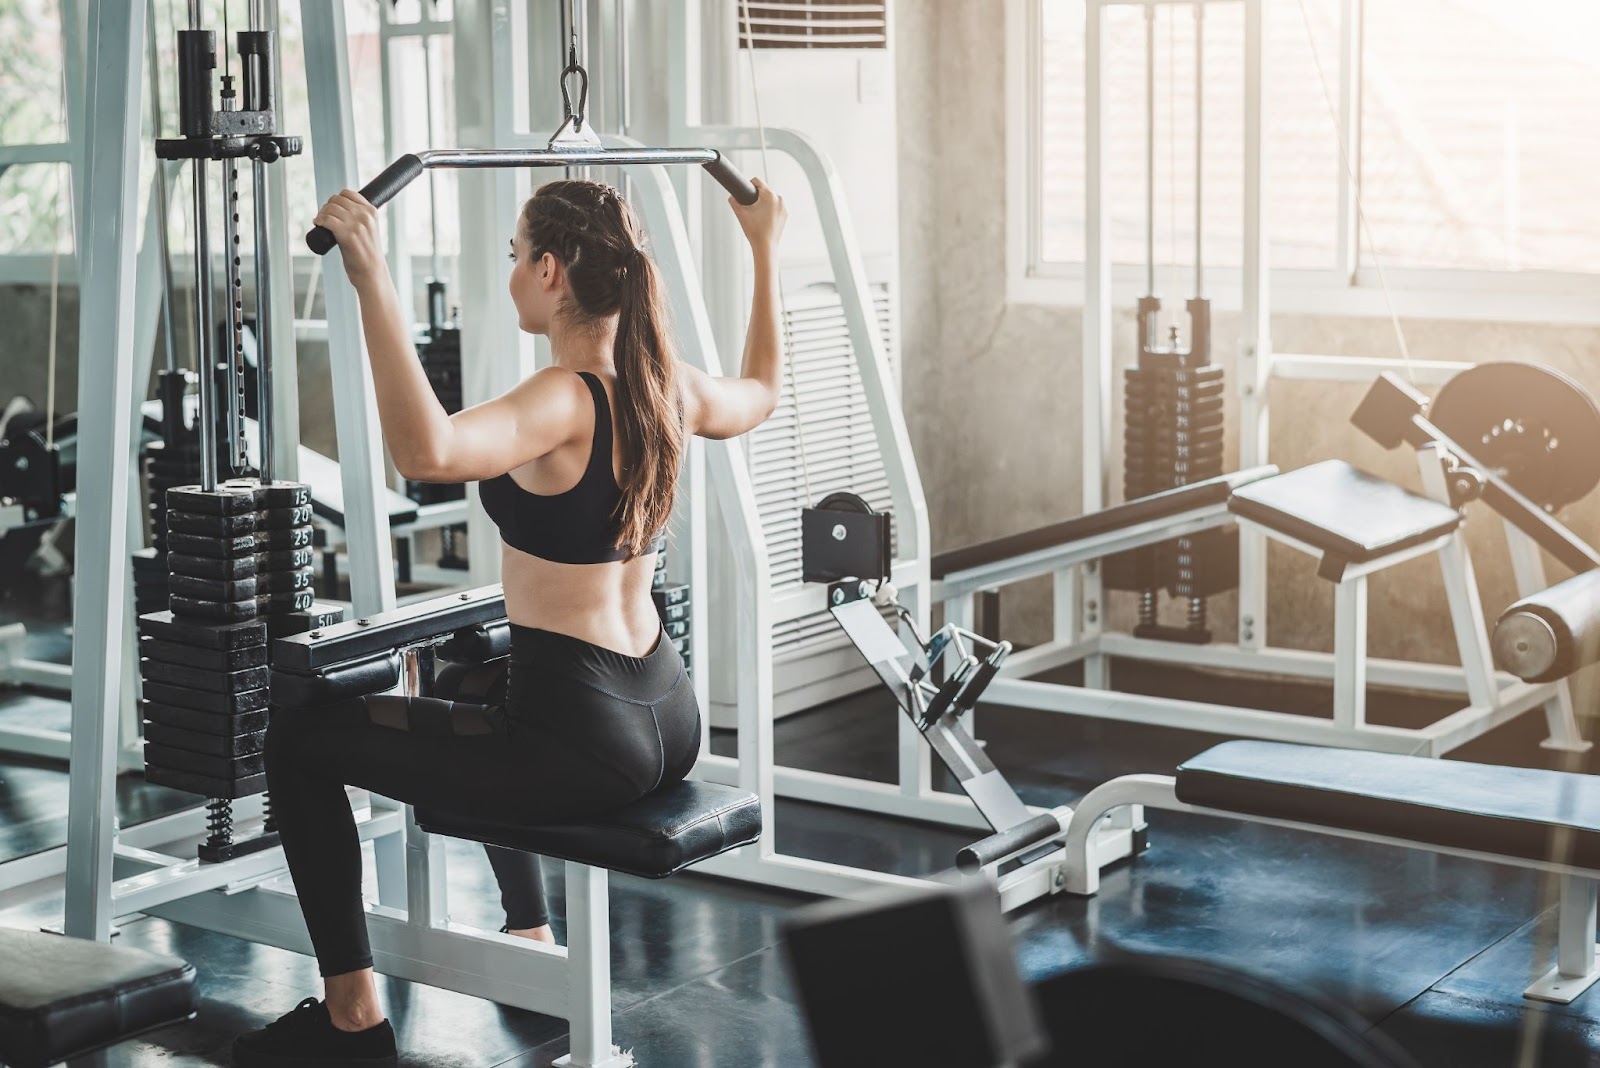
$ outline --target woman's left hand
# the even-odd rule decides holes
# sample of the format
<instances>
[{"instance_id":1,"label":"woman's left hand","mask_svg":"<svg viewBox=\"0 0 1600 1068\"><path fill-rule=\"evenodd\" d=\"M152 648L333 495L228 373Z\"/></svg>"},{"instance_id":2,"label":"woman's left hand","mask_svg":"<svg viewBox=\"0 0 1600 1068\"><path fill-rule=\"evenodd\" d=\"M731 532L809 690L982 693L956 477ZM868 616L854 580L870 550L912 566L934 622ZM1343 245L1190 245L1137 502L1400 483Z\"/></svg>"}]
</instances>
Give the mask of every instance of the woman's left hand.
<instances>
[{"instance_id":1,"label":"woman's left hand","mask_svg":"<svg viewBox=\"0 0 1600 1068\"><path fill-rule=\"evenodd\" d=\"M376 277L385 264L380 238L377 209L360 193L346 188L328 200L313 220L316 225L324 226L334 235L339 247L344 268L351 282L358 286Z\"/></svg>"}]
</instances>

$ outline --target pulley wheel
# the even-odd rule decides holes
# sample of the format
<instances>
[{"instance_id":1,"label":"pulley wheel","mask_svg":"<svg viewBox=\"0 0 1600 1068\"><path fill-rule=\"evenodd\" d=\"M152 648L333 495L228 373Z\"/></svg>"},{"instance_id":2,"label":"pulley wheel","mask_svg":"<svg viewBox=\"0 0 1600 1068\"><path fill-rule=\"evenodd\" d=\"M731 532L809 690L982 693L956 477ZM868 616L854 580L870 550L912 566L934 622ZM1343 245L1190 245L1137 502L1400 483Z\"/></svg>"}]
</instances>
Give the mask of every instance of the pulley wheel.
<instances>
[{"instance_id":1,"label":"pulley wheel","mask_svg":"<svg viewBox=\"0 0 1600 1068\"><path fill-rule=\"evenodd\" d=\"M1584 496L1600 482L1600 407L1578 383L1553 369L1532 363L1497 362L1481 364L1456 375L1441 388L1429 407L1428 420L1497 475L1540 506L1553 511Z\"/></svg>"}]
</instances>

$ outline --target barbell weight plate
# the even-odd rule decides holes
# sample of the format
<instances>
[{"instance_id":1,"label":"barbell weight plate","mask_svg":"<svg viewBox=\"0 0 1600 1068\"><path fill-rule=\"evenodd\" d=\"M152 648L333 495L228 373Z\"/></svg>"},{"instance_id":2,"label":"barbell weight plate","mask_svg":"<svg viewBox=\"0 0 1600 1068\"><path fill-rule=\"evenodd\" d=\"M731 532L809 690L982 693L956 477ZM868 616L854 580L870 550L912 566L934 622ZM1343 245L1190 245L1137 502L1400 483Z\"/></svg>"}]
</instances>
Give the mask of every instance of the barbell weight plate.
<instances>
[{"instance_id":1,"label":"barbell weight plate","mask_svg":"<svg viewBox=\"0 0 1600 1068\"><path fill-rule=\"evenodd\" d=\"M314 582L314 569L309 567L260 572L257 577L258 589L260 593L276 594L311 590Z\"/></svg>"},{"instance_id":2,"label":"barbell weight plate","mask_svg":"<svg viewBox=\"0 0 1600 1068\"><path fill-rule=\"evenodd\" d=\"M265 666L268 660L268 646L263 645L234 649L210 649L153 638L140 638L139 653L142 658L218 672L229 672Z\"/></svg>"},{"instance_id":3,"label":"barbell weight plate","mask_svg":"<svg viewBox=\"0 0 1600 1068\"><path fill-rule=\"evenodd\" d=\"M166 557L166 567L170 574L204 579L234 581L254 577L260 569L261 553L234 557L210 557L186 554L170 553Z\"/></svg>"},{"instance_id":4,"label":"barbell weight plate","mask_svg":"<svg viewBox=\"0 0 1600 1068\"><path fill-rule=\"evenodd\" d=\"M1583 497L1600 483L1600 409L1584 388L1563 373L1535 363L1496 362L1481 364L1455 375L1441 388L1428 408L1428 421L1536 504L1554 510Z\"/></svg>"},{"instance_id":5,"label":"barbell weight plate","mask_svg":"<svg viewBox=\"0 0 1600 1068\"><path fill-rule=\"evenodd\" d=\"M308 525L261 529L254 534L256 548L263 551L275 551L301 549L310 547L313 539L312 528Z\"/></svg>"},{"instance_id":6,"label":"barbell weight plate","mask_svg":"<svg viewBox=\"0 0 1600 1068\"><path fill-rule=\"evenodd\" d=\"M139 617L137 627L140 636L207 649L235 649L265 646L267 639L267 632L264 623L252 621L228 626L217 626L213 624L199 624L176 617L169 611Z\"/></svg>"},{"instance_id":7,"label":"barbell weight plate","mask_svg":"<svg viewBox=\"0 0 1600 1068\"><path fill-rule=\"evenodd\" d=\"M179 510L176 506L175 496L186 491L172 490L168 494L168 509L166 521L169 532L191 534L217 539L230 539L252 534L256 531L258 524L258 513L251 511L238 514L209 514Z\"/></svg>"},{"instance_id":8,"label":"barbell weight plate","mask_svg":"<svg viewBox=\"0 0 1600 1068\"><path fill-rule=\"evenodd\" d=\"M267 687L269 670L265 665L230 671L215 671L160 660L148 659L141 662L141 674L146 682L157 682L212 693L228 695Z\"/></svg>"},{"instance_id":9,"label":"barbell weight plate","mask_svg":"<svg viewBox=\"0 0 1600 1068\"><path fill-rule=\"evenodd\" d=\"M169 529L166 534L166 548L169 552L222 558L254 554L258 547L258 536L254 533L228 538L220 538Z\"/></svg>"},{"instance_id":10,"label":"barbell weight plate","mask_svg":"<svg viewBox=\"0 0 1600 1068\"><path fill-rule=\"evenodd\" d=\"M233 715L194 710L143 699L140 703L142 714L147 722L155 722L185 730L224 736L236 733L250 733L267 727L269 712L265 709Z\"/></svg>"},{"instance_id":11,"label":"barbell weight plate","mask_svg":"<svg viewBox=\"0 0 1600 1068\"><path fill-rule=\"evenodd\" d=\"M145 682L143 695L147 700L171 706L221 715L228 715L265 710L270 702L267 688L221 694L153 681Z\"/></svg>"}]
</instances>

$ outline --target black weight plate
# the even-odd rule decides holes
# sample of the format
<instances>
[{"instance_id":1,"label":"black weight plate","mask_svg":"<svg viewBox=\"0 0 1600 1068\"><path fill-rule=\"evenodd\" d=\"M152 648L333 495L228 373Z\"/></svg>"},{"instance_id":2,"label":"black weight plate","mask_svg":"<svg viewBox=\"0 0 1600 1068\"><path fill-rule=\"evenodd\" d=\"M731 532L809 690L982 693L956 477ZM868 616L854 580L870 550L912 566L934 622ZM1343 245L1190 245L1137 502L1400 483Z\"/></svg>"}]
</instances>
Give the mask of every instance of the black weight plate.
<instances>
[{"instance_id":1,"label":"black weight plate","mask_svg":"<svg viewBox=\"0 0 1600 1068\"><path fill-rule=\"evenodd\" d=\"M263 710L268 707L268 690L264 688L227 694L219 694L150 680L143 685L143 697L152 702L209 713L230 715Z\"/></svg>"},{"instance_id":2,"label":"black weight plate","mask_svg":"<svg viewBox=\"0 0 1600 1068\"><path fill-rule=\"evenodd\" d=\"M267 638L266 626L258 620L220 626L213 623L197 623L180 619L169 611L140 617L137 624L139 636L206 649L238 649L265 645Z\"/></svg>"},{"instance_id":3,"label":"black weight plate","mask_svg":"<svg viewBox=\"0 0 1600 1068\"><path fill-rule=\"evenodd\" d=\"M665 623L690 619L690 602L685 600L674 604L664 606L657 604L658 613Z\"/></svg>"},{"instance_id":4,"label":"black weight plate","mask_svg":"<svg viewBox=\"0 0 1600 1068\"><path fill-rule=\"evenodd\" d=\"M664 622L664 631L670 639L684 638L688 636L689 630L689 624L687 620Z\"/></svg>"},{"instance_id":5,"label":"black weight plate","mask_svg":"<svg viewBox=\"0 0 1600 1068\"><path fill-rule=\"evenodd\" d=\"M1428 408L1428 421L1530 499L1553 510L1584 497L1600 482L1600 408L1580 384L1553 369L1533 363L1498 362L1481 364L1455 375L1441 388Z\"/></svg>"},{"instance_id":6,"label":"black weight plate","mask_svg":"<svg viewBox=\"0 0 1600 1068\"><path fill-rule=\"evenodd\" d=\"M227 602L220 602L170 595L169 602L173 615L199 621L213 621L221 623L232 623L255 619L261 613L256 599Z\"/></svg>"},{"instance_id":7,"label":"black weight plate","mask_svg":"<svg viewBox=\"0 0 1600 1068\"><path fill-rule=\"evenodd\" d=\"M166 504L169 509L196 516L227 517L240 516L257 510L254 492L250 488L224 483L214 490L206 491L196 487L177 487L169 489L166 495Z\"/></svg>"},{"instance_id":8,"label":"black weight plate","mask_svg":"<svg viewBox=\"0 0 1600 1068\"><path fill-rule=\"evenodd\" d=\"M156 766L146 766L145 780L149 783L210 798L237 799L261 793L266 789L266 775L262 773L241 778L220 778Z\"/></svg>"},{"instance_id":9,"label":"black weight plate","mask_svg":"<svg viewBox=\"0 0 1600 1068\"><path fill-rule=\"evenodd\" d=\"M257 513L256 528L264 530L271 530L301 527L310 524L312 520L312 507L308 504L284 508L264 508Z\"/></svg>"},{"instance_id":10,"label":"black weight plate","mask_svg":"<svg viewBox=\"0 0 1600 1068\"><path fill-rule=\"evenodd\" d=\"M147 742L166 748L218 757L233 758L258 754L263 750L265 730L228 735L220 735L188 730L154 721L145 721L144 735Z\"/></svg>"},{"instance_id":11,"label":"black weight plate","mask_svg":"<svg viewBox=\"0 0 1600 1068\"><path fill-rule=\"evenodd\" d=\"M665 587L661 589L652 590L652 596L659 609L686 601L689 596L689 587L684 584L678 584Z\"/></svg>"},{"instance_id":12,"label":"black weight plate","mask_svg":"<svg viewBox=\"0 0 1600 1068\"><path fill-rule=\"evenodd\" d=\"M187 644L151 638L140 638L139 653L144 658L216 672L229 672L266 666L268 660L268 650L266 644L238 649L226 650L198 648Z\"/></svg>"},{"instance_id":13,"label":"black weight plate","mask_svg":"<svg viewBox=\"0 0 1600 1068\"><path fill-rule=\"evenodd\" d=\"M310 505L310 485L295 482L281 481L262 483L254 479L232 479L221 484L226 488L235 488L252 494L255 510L278 508L292 508Z\"/></svg>"},{"instance_id":14,"label":"black weight plate","mask_svg":"<svg viewBox=\"0 0 1600 1068\"><path fill-rule=\"evenodd\" d=\"M307 632L336 624L343 621L345 611L339 607L323 603L314 603L309 609L268 616L267 623L273 638L282 637Z\"/></svg>"},{"instance_id":15,"label":"black weight plate","mask_svg":"<svg viewBox=\"0 0 1600 1068\"><path fill-rule=\"evenodd\" d=\"M259 514L253 511L235 515L212 515L180 511L169 506L167 521L169 532L193 534L218 539L230 539L254 533L258 525ZM181 491L169 491L169 497Z\"/></svg>"},{"instance_id":16,"label":"black weight plate","mask_svg":"<svg viewBox=\"0 0 1600 1068\"><path fill-rule=\"evenodd\" d=\"M140 702L142 712L147 722L156 722L188 731L205 733L224 737L264 730L268 724L270 712L266 709L235 714L225 714L189 709L146 700Z\"/></svg>"},{"instance_id":17,"label":"black weight plate","mask_svg":"<svg viewBox=\"0 0 1600 1068\"><path fill-rule=\"evenodd\" d=\"M173 553L166 556L166 566L172 575L219 581L236 581L252 578L257 574L260 556L254 554L234 557L210 557Z\"/></svg>"},{"instance_id":18,"label":"black weight plate","mask_svg":"<svg viewBox=\"0 0 1600 1068\"><path fill-rule=\"evenodd\" d=\"M218 538L169 530L166 537L166 545L168 552L221 558L254 554L258 547L258 537L254 533L232 538Z\"/></svg>"},{"instance_id":19,"label":"black weight plate","mask_svg":"<svg viewBox=\"0 0 1600 1068\"><path fill-rule=\"evenodd\" d=\"M144 754L147 768L186 772L224 780L237 780L260 774L264 771L264 756L260 753L236 757L218 757L146 742Z\"/></svg>"},{"instance_id":20,"label":"black weight plate","mask_svg":"<svg viewBox=\"0 0 1600 1068\"><path fill-rule=\"evenodd\" d=\"M305 548L312 545L312 528L308 526L292 526L292 527L258 530L255 535L255 546L261 550L272 551Z\"/></svg>"},{"instance_id":21,"label":"black weight plate","mask_svg":"<svg viewBox=\"0 0 1600 1068\"><path fill-rule=\"evenodd\" d=\"M229 671L216 671L153 659L141 661L141 676L148 682L156 682L219 694L233 694L266 687L270 668L259 666Z\"/></svg>"},{"instance_id":22,"label":"black weight plate","mask_svg":"<svg viewBox=\"0 0 1600 1068\"><path fill-rule=\"evenodd\" d=\"M312 589L315 573L312 567L262 572L257 576L258 590L262 593L287 593Z\"/></svg>"},{"instance_id":23,"label":"black weight plate","mask_svg":"<svg viewBox=\"0 0 1600 1068\"><path fill-rule=\"evenodd\" d=\"M203 578L174 572L169 576L169 588L172 593L182 597L215 602L236 602L256 598L258 591L258 578L253 575L237 580Z\"/></svg>"},{"instance_id":24,"label":"black weight plate","mask_svg":"<svg viewBox=\"0 0 1600 1068\"><path fill-rule=\"evenodd\" d=\"M271 572L296 569L313 566L315 559L314 549L307 547L275 550L267 552L257 553L256 564L258 572Z\"/></svg>"},{"instance_id":25,"label":"black weight plate","mask_svg":"<svg viewBox=\"0 0 1600 1068\"><path fill-rule=\"evenodd\" d=\"M681 656L689 655L689 639L685 637L677 639L671 639L671 643Z\"/></svg>"}]
</instances>

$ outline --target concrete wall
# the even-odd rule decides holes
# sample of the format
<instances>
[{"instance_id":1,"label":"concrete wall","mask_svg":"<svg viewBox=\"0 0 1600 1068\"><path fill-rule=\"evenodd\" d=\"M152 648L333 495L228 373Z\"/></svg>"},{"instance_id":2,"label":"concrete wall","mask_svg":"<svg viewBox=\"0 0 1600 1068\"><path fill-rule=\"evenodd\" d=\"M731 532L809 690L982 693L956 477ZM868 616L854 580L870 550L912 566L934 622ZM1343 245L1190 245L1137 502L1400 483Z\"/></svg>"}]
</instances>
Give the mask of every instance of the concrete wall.
<instances>
[{"instance_id":1,"label":"concrete wall","mask_svg":"<svg viewBox=\"0 0 1600 1068\"><path fill-rule=\"evenodd\" d=\"M1004 102L1004 0L901 0L896 9L900 115L902 272L905 301L905 408L926 491L937 551L1072 516L1081 509L1080 436L1081 313L1078 309L1012 304L1005 295ZM1417 489L1413 454L1385 453L1347 423L1364 387L1281 381L1273 385L1270 456L1284 470L1336 456ZM1536 360L1574 374L1592 391L1600 391L1600 328L1407 320L1403 326L1417 359ZM1371 647L1376 655L1445 661L1455 656L1437 567L1430 559L1396 567L1373 581ZM1313 561L1275 546L1270 561L1269 638L1278 646L1330 649L1332 587L1315 577ZM1397 350L1388 320L1277 315L1271 326L1278 351L1388 356ZM1513 596L1498 518L1476 507L1468 524L1487 611L1498 612ZM1047 635L1048 589L1037 583L1008 592L1003 608L1007 637L1031 642ZM1239 317L1219 312L1213 334L1217 356L1232 375ZM1600 494L1569 509L1562 517L1592 542L1600 533ZM1123 367L1137 346L1131 310L1118 315L1114 351ZM1236 608L1231 595L1212 602L1217 632L1231 636ZM1131 618L1131 595L1115 595L1113 623ZM1237 432L1237 411L1229 411L1230 432ZM1120 490L1120 460L1110 482ZM1236 441L1230 441L1230 467L1237 460Z\"/></svg>"}]
</instances>

